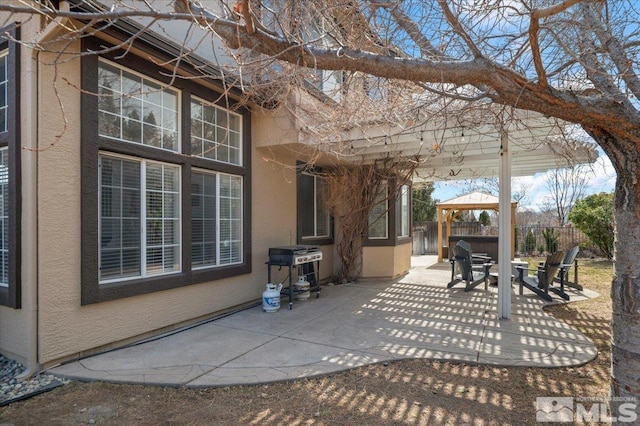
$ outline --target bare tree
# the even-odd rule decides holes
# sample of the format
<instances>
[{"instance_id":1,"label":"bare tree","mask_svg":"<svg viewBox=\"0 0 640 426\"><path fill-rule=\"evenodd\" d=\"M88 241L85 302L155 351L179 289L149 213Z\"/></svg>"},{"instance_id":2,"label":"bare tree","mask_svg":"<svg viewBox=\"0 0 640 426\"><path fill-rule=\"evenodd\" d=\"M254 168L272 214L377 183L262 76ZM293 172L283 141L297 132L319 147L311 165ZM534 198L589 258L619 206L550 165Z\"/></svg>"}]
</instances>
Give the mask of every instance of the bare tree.
<instances>
[{"instance_id":1,"label":"bare tree","mask_svg":"<svg viewBox=\"0 0 640 426\"><path fill-rule=\"evenodd\" d=\"M333 216L340 231L337 235L336 250L339 260L338 269L334 278L339 281L345 280L350 281L360 277L362 266L362 246L368 235L368 229L371 221L375 222L379 217L371 217L375 205L388 206L373 213L382 216L395 206L394 202L403 185L406 185L415 169L416 162L408 163L390 159L384 159L369 165L349 166L339 166L317 173L325 178L328 184L326 198L326 203Z\"/></svg>"},{"instance_id":2,"label":"bare tree","mask_svg":"<svg viewBox=\"0 0 640 426\"><path fill-rule=\"evenodd\" d=\"M176 14L152 9L150 1L138 2L139 8L121 7L119 0L114 8L97 12L42 10L48 2L32 2L27 6L1 3L0 10L44 16L48 19L59 17L73 18L84 25L77 26L79 32L119 19L136 16L150 20L183 20L195 23L226 42L237 62L239 75L252 70L269 70L268 75L289 75L270 98L280 101L289 93L290 84L302 86L321 70L340 72L346 83L351 78L371 95L371 87L392 87L400 93L407 89L411 96L395 97L397 101L377 117L392 121L401 113L405 118L413 112L416 122L437 111L445 118L450 105L466 101L465 117L473 116L473 111L493 105L529 110L578 124L598 143L609 157L617 173L615 201L615 221L620 232L616 233L614 275L612 293L612 395L619 397L637 397L640 393L640 291L638 247L640 239L640 134L640 79L638 75L640 52L640 11L635 0L545 0L495 1L491 0L377 1L328 0L317 2L259 1L210 2L218 7L207 9L187 0L174 0ZM354 115L345 114L343 109L333 116L335 123L354 126L354 118L367 118L361 111L371 106L370 99L354 97L348 104ZM430 96L414 96L417 87ZM254 82L271 82L266 76ZM311 28L309 22L324 23ZM437 152L439 144L435 143L431 151ZM391 80L392 85L378 85Z\"/></svg>"},{"instance_id":3,"label":"bare tree","mask_svg":"<svg viewBox=\"0 0 640 426\"><path fill-rule=\"evenodd\" d=\"M577 166L573 168L554 169L549 171L545 179L545 183L549 193L549 206L556 214L557 221L559 226L564 226L567 222L568 215L575 202L583 197L588 183L593 174L590 168L583 166Z\"/></svg>"}]
</instances>

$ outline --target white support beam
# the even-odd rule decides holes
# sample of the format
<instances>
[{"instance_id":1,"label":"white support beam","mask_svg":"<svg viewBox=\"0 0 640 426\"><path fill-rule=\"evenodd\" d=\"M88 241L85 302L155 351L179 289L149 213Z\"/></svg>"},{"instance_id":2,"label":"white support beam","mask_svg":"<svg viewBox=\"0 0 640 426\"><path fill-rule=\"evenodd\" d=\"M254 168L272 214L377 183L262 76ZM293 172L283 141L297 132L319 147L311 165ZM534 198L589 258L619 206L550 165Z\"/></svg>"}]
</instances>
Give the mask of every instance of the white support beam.
<instances>
[{"instance_id":1,"label":"white support beam","mask_svg":"<svg viewBox=\"0 0 640 426\"><path fill-rule=\"evenodd\" d=\"M498 283L498 317L501 319L511 319L511 251L514 249L511 246L512 239L511 202L511 153L509 147L508 132L504 129L500 133L501 147L499 165L499 239L498 272L499 276Z\"/></svg>"}]
</instances>

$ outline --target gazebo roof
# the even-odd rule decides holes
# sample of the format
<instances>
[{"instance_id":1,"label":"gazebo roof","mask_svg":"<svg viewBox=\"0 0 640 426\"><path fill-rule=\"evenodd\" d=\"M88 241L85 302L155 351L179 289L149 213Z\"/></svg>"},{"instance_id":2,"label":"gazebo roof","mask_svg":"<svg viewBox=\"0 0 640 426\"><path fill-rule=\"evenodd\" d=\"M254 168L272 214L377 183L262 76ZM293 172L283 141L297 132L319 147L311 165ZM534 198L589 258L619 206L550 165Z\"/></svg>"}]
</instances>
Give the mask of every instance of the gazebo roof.
<instances>
[{"instance_id":1,"label":"gazebo roof","mask_svg":"<svg viewBox=\"0 0 640 426\"><path fill-rule=\"evenodd\" d=\"M496 196L478 191L475 191L470 193L459 196L437 204L437 207L443 209L458 209L463 210L486 209L488 208L493 209L498 209L499 203L499 198ZM517 201L511 201L512 206L517 205Z\"/></svg>"},{"instance_id":2,"label":"gazebo roof","mask_svg":"<svg viewBox=\"0 0 640 426\"><path fill-rule=\"evenodd\" d=\"M438 261L441 262L444 256L443 249L443 222L446 222L447 231L447 235L451 235L451 221L464 210L483 210L490 209L495 211L499 211L499 197L477 191L470 193L442 202L436 204L437 210L438 236ZM512 228L515 226L515 210L517 205L517 201L511 201L510 223ZM515 243L515 231L511 235L511 241L512 247Z\"/></svg>"}]
</instances>

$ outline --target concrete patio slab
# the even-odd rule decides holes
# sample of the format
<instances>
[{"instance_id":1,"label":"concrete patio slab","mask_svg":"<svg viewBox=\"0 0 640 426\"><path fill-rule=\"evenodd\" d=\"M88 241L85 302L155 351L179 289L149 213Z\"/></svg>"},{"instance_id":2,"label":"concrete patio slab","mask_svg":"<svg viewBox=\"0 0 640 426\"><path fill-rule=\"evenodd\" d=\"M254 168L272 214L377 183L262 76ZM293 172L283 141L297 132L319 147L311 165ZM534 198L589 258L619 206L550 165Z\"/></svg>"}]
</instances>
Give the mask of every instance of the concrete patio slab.
<instances>
[{"instance_id":1,"label":"concrete patio slab","mask_svg":"<svg viewBox=\"0 0 640 426\"><path fill-rule=\"evenodd\" d=\"M460 288L446 289L451 274L445 264L435 264L436 256L417 256L410 273L397 281L371 281L323 287L320 297L294 302L293 309L287 309L287 300L283 297L282 308L276 313L266 313L258 306L156 339L82 359L52 368L50 372L70 379L196 387L205 387L263 383L312 377L382 361L410 358L453 360L494 365L552 367L580 365L594 358L598 352L590 339L543 311L543 301L528 294L519 296L514 285L512 320L497 319L497 297L495 287L485 291L481 286L469 293ZM598 296L591 291L569 292L573 300Z\"/></svg>"}]
</instances>

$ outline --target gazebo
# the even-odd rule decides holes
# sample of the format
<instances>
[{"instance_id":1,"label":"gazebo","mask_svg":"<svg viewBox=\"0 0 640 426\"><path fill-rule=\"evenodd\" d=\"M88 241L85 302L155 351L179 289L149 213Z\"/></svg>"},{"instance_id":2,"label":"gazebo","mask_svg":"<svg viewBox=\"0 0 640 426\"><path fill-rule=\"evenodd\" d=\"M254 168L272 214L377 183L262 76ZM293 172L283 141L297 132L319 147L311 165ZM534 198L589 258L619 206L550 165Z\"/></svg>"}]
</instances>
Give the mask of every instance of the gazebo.
<instances>
[{"instance_id":1,"label":"gazebo","mask_svg":"<svg viewBox=\"0 0 640 426\"><path fill-rule=\"evenodd\" d=\"M440 262L450 254L444 252L445 247L450 246L447 242L443 240L443 222L446 222L446 233L448 241L450 241L451 235L451 223L462 211L477 210L491 210L499 212L499 198L495 196L481 192L475 191L437 204L438 238L438 261ZM517 205L517 201L511 201L511 247L515 246L515 213ZM497 253L497 236L495 238L496 251ZM511 259L513 259L513 251L511 251ZM477 239L483 239L480 237L474 237Z\"/></svg>"}]
</instances>

